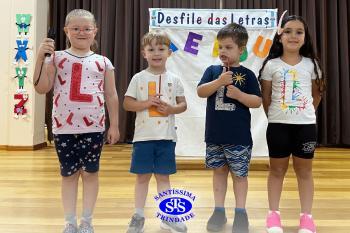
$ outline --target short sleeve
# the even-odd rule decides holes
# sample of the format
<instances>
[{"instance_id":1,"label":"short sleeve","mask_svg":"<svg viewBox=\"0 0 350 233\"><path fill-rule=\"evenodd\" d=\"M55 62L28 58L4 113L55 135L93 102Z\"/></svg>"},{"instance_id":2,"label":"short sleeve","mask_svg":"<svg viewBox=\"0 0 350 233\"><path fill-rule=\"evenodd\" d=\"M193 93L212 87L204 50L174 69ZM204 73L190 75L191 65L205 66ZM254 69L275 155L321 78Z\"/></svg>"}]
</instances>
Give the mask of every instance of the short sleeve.
<instances>
[{"instance_id":1,"label":"short sleeve","mask_svg":"<svg viewBox=\"0 0 350 233\"><path fill-rule=\"evenodd\" d=\"M200 81L197 86L199 86L206 83L211 82L213 80L212 69L213 66L209 66L205 71Z\"/></svg>"},{"instance_id":2,"label":"short sleeve","mask_svg":"<svg viewBox=\"0 0 350 233\"><path fill-rule=\"evenodd\" d=\"M113 65L110 60L106 57L104 57L105 64L106 66L106 70L114 70L115 69Z\"/></svg>"},{"instance_id":3,"label":"short sleeve","mask_svg":"<svg viewBox=\"0 0 350 233\"><path fill-rule=\"evenodd\" d=\"M317 67L317 71L320 79L322 78L322 73L317 61L315 59L315 63ZM315 80L316 78L316 73L314 72L314 68L313 66L312 77L311 75L312 80Z\"/></svg>"},{"instance_id":4,"label":"short sleeve","mask_svg":"<svg viewBox=\"0 0 350 233\"><path fill-rule=\"evenodd\" d=\"M133 76L132 80L130 82L127 90L124 96L128 96L132 97L136 99L137 97L137 76Z\"/></svg>"},{"instance_id":5,"label":"short sleeve","mask_svg":"<svg viewBox=\"0 0 350 233\"><path fill-rule=\"evenodd\" d=\"M262 71L261 75L261 79L268 81L271 81L272 79L272 73L271 69L272 71L271 66L272 66L271 62L268 61L265 65Z\"/></svg>"},{"instance_id":6,"label":"short sleeve","mask_svg":"<svg viewBox=\"0 0 350 233\"><path fill-rule=\"evenodd\" d=\"M255 95L261 97L261 92L259 83L254 73L252 71L250 72L249 73L248 85L247 94L250 94Z\"/></svg>"},{"instance_id":7,"label":"short sleeve","mask_svg":"<svg viewBox=\"0 0 350 233\"><path fill-rule=\"evenodd\" d=\"M176 78L176 88L175 92L176 90L176 94L177 98L179 96L184 96L184 87L180 79L178 78Z\"/></svg>"}]
</instances>

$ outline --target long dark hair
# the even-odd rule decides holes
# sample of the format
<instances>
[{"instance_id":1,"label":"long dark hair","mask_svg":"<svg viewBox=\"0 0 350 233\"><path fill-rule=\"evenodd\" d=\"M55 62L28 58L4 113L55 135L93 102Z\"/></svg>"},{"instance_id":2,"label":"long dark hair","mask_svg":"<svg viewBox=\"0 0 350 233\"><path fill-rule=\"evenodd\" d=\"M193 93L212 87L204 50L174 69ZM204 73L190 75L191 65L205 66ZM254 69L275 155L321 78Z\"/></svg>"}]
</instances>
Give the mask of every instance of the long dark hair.
<instances>
[{"instance_id":1,"label":"long dark hair","mask_svg":"<svg viewBox=\"0 0 350 233\"><path fill-rule=\"evenodd\" d=\"M321 67L320 62L318 58L315 53L311 38L308 27L304 19L300 16L294 15L286 17L282 20L281 27L283 28L287 22L295 20L299 21L304 25L305 36L304 43L300 49L299 54L303 56L311 59L314 65L314 71L316 75L316 83L321 93L325 90L326 86L324 73ZM283 46L280 41L281 35L275 34L272 45L268 55L264 61L260 70L258 79L261 80L261 75L264 68L267 62L272 59L282 56L283 52ZM321 71L322 79L321 79L319 74L318 69Z\"/></svg>"}]
</instances>

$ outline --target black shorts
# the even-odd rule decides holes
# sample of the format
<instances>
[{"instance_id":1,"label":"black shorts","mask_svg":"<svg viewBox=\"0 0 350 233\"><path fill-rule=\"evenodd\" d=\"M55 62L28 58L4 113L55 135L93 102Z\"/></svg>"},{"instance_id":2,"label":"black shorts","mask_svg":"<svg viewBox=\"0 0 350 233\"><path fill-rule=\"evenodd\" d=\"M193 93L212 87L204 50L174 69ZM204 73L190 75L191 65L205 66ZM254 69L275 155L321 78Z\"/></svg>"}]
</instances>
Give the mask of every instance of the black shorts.
<instances>
[{"instance_id":1,"label":"black shorts","mask_svg":"<svg viewBox=\"0 0 350 233\"><path fill-rule=\"evenodd\" d=\"M97 132L95 133L71 134L54 134L54 140L56 149L60 164L61 175L67 177L65 176L70 176L81 169L87 172L92 173L99 171L99 165L100 157L103 145L104 133L102 132Z\"/></svg>"},{"instance_id":2,"label":"black shorts","mask_svg":"<svg viewBox=\"0 0 350 233\"><path fill-rule=\"evenodd\" d=\"M269 152L269 156L272 158L284 158L290 156L291 154L294 156L305 159L312 159L314 155L314 151L317 143L316 141L317 139L316 124L293 124L273 123L269 123L267 129L266 135Z\"/></svg>"}]
</instances>

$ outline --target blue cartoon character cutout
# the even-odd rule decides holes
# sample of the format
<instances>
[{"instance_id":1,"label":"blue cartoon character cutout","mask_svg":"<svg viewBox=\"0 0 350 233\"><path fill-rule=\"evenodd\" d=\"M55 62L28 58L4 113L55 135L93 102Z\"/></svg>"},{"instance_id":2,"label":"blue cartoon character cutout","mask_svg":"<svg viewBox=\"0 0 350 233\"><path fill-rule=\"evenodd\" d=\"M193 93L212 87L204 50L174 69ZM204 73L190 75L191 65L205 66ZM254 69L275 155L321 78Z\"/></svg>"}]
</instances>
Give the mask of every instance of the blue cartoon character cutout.
<instances>
[{"instance_id":1,"label":"blue cartoon character cutout","mask_svg":"<svg viewBox=\"0 0 350 233\"><path fill-rule=\"evenodd\" d=\"M16 40L17 46L17 48L15 48L17 51L14 62L14 64L18 64L20 59L22 59L24 62L26 66L28 62L27 63L28 58L26 52L27 49L30 49L26 46L28 46L28 40L26 39L22 40Z\"/></svg>"}]
</instances>

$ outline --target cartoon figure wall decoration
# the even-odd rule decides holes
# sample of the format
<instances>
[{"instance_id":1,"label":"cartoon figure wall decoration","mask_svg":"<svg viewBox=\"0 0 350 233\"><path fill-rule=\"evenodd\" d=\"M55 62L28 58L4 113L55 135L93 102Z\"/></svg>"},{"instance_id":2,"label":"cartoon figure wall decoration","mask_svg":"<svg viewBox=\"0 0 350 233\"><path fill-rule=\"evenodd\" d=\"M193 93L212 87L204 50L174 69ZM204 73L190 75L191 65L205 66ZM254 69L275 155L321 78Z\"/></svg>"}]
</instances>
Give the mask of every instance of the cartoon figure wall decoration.
<instances>
[{"instance_id":1,"label":"cartoon figure wall decoration","mask_svg":"<svg viewBox=\"0 0 350 233\"><path fill-rule=\"evenodd\" d=\"M27 49L28 51L28 40L26 39L22 40L16 40L17 46L17 48L14 48L18 51L17 52L15 56L14 64L18 64L20 59L22 59L23 60L25 65L28 65L28 61L27 63L28 58L26 52Z\"/></svg>"},{"instance_id":2,"label":"cartoon figure wall decoration","mask_svg":"<svg viewBox=\"0 0 350 233\"><path fill-rule=\"evenodd\" d=\"M18 103L14 105L14 116L15 118L19 118L20 114L24 119L27 115L27 109L25 108L25 104L28 100L28 94L15 94L14 97L15 100L19 100L19 102Z\"/></svg>"},{"instance_id":3,"label":"cartoon figure wall decoration","mask_svg":"<svg viewBox=\"0 0 350 233\"><path fill-rule=\"evenodd\" d=\"M18 119L20 115L23 118L27 117L28 111L25 105L28 101L29 96L26 90L24 89L25 81L27 77L28 69L27 67L29 62L27 50L29 50L28 44L29 44L30 29L32 16L31 14L16 14L15 24L17 29L16 34L16 48L14 48L16 52L14 58L13 64L15 65L14 69L15 73L14 80L17 79L16 89L14 96L14 107L13 109L14 117Z\"/></svg>"},{"instance_id":4,"label":"cartoon figure wall decoration","mask_svg":"<svg viewBox=\"0 0 350 233\"><path fill-rule=\"evenodd\" d=\"M17 37L21 37L24 33L24 36L28 36L27 35L29 31L29 29L31 18L31 14L16 14L16 23L18 31L18 33Z\"/></svg>"},{"instance_id":5,"label":"cartoon figure wall decoration","mask_svg":"<svg viewBox=\"0 0 350 233\"><path fill-rule=\"evenodd\" d=\"M15 68L16 72L16 76L13 78L17 78L18 80L18 86L17 93L26 92L26 90L24 88L24 81L26 77L27 79L26 73L27 75L27 69L26 67L20 68L22 67L17 67Z\"/></svg>"}]
</instances>

